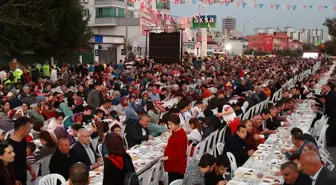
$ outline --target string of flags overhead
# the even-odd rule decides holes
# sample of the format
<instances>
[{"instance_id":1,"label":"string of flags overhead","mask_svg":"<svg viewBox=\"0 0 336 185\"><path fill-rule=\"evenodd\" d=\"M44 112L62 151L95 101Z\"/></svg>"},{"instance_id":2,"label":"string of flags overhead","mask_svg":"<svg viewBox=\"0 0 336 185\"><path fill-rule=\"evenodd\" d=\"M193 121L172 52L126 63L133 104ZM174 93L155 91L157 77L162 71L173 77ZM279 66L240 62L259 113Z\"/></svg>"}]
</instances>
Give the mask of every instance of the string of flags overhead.
<instances>
[{"instance_id":1,"label":"string of flags overhead","mask_svg":"<svg viewBox=\"0 0 336 185\"><path fill-rule=\"evenodd\" d=\"M268 8L276 10L287 10L296 11L300 9L318 11L335 11L336 13L336 5L308 5L286 4L268 4L262 3L241 1L235 2L232 0L201 0L203 1L195 0L137 0L139 1L143 1L151 3L152 1L156 1L157 3L168 4L166 3L179 4L195 4L202 3L203 6L210 5L218 5L218 4L222 6L227 7L235 6L239 8L253 8L257 9ZM128 0L131 1L138 1L136 0Z\"/></svg>"}]
</instances>

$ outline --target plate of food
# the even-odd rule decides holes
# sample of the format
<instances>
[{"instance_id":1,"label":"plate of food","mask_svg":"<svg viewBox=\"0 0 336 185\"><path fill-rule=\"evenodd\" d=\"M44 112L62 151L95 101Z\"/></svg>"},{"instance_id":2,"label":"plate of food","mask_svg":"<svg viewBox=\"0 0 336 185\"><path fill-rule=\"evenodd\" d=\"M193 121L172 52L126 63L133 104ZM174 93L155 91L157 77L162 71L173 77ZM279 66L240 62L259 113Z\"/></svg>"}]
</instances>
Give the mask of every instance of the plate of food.
<instances>
[{"instance_id":1,"label":"plate of food","mask_svg":"<svg viewBox=\"0 0 336 185\"><path fill-rule=\"evenodd\" d=\"M263 151L262 150L258 150L254 152L253 155L258 156L262 155L263 153Z\"/></svg>"},{"instance_id":2,"label":"plate of food","mask_svg":"<svg viewBox=\"0 0 336 185\"><path fill-rule=\"evenodd\" d=\"M278 179L274 177L268 177L270 176L266 177L258 184L261 185L267 185L280 184L280 180L278 180Z\"/></svg>"},{"instance_id":3,"label":"plate of food","mask_svg":"<svg viewBox=\"0 0 336 185\"><path fill-rule=\"evenodd\" d=\"M254 171L254 169L242 167L239 167L235 172L234 174L247 175L252 175Z\"/></svg>"}]
</instances>

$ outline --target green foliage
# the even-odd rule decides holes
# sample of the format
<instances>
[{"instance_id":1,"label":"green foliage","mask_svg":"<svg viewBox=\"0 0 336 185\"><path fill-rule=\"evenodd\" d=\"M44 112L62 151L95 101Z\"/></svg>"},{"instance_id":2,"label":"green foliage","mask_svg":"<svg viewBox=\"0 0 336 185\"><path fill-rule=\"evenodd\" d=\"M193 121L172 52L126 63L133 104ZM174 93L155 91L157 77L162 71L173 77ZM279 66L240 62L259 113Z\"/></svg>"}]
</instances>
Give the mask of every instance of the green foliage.
<instances>
[{"instance_id":1,"label":"green foliage","mask_svg":"<svg viewBox=\"0 0 336 185\"><path fill-rule=\"evenodd\" d=\"M328 31L330 36L331 36L331 40L324 43L324 52L327 54L331 55L336 56L336 17L332 18L327 18L323 25L327 27L328 27Z\"/></svg>"},{"instance_id":2,"label":"green foliage","mask_svg":"<svg viewBox=\"0 0 336 185\"><path fill-rule=\"evenodd\" d=\"M71 50L87 44L88 39L91 37L91 31L87 28L88 18L83 20L83 12L84 10L79 0L2 0L0 3L0 50L4 51L11 54L18 54L28 50L30 51L34 51L38 54L48 55L50 56L62 52L67 52Z\"/></svg>"},{"instance_id":3,"label":"green foliage","mask_svg":"<svg viewBox=\"0 0 336 185\"><path fill-rule=\"evenodd\" d=\"M315 51L319 50L319 47L314 44L310 43L304 43L302 47L304 52L309 51Z\"/></svg>"},{"instance_id":4,"label":"green foliage","mask_svg":"<svg viewBox=\"0 0 336 185\"><path fill-rule=\"evenodd\" d=\"M336 40L336 17L332 18L327 18L323 24L324 26L328 27L328 31L330 36L331 36L333 41L335 42Z\"/></svg>"}]
</instances>

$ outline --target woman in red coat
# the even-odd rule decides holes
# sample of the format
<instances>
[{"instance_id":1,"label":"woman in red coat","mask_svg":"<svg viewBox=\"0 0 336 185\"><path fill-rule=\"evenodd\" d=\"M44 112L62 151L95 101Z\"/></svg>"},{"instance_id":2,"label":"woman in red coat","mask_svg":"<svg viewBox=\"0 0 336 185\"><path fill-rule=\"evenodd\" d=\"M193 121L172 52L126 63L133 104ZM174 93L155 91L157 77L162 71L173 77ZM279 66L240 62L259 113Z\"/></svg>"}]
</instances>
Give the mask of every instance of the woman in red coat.
<instances>
[{"instance_id":1,"label":"woman in red coat","mask_svg":"<svg viewBox=\"0 0 336 185\"><path fill-rule=\"evenodd\" d=\"M169 138L167 146L164 153L164 157L162 157L162 160L164 160L164 168L166 172L168 172L169 183L170 183L175 180L179 179L183 179L186 168L187 161L186 154L188 142L187 135L185 131L180 127L180 121L179 116L175 115L173 115L169 118L168 122L168 126L172 133L171 137Z\"/></svg>"}]
</instances>

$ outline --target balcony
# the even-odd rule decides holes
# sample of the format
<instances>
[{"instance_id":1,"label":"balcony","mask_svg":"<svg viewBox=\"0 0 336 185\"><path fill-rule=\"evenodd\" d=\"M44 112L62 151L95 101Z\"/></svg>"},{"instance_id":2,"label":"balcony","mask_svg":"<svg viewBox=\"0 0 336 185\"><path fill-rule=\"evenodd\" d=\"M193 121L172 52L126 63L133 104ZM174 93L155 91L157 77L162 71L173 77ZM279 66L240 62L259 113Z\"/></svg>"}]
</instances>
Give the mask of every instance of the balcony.
<instances>
[{"instance_id":1,"label":"balcony","mask_svg":"<svg viewBox=\"0 0 336 185\"><path fill-rule=\"evenodd\" d=\"M95 0L94 5L97 6L117 6L121 7L119 6L123 7L125 6L125 2L122 0ZM130 7L134 7L134 2L127 2L128 6Z\"/></svg>"},{"instance_id":2,"label":"balcony","mask_svg":"<svg viewBox=\"0 0 336 185\"><path fill-rule=\"evenodd\" d=\"M109 18L95 18L95 26L126 26L126 18L111 17ZM128 25L131 26L139 26L140 24L140 18L128 18Z\"/></svg>"},{"instance_id":3,"label":"balcony","mask_svg":"<svg viewBox=\"0 0 336 185\"><path fill-rule=\"evenodd\" d=\"M160 2L156 3L156 8L162 10L162 9L165 10L170 10L170 1L168 1L165 3Z\"/></svg>"},{"instance_id":4,"label":"balcony","mask_svg":"<svg viewBox=\"0 0 336 185\"><path fill-rule=\"evenodd\" d=\"M117 18L95 18L95 23L94 21L95 26L116 26L117 24Z\"/></svg>"}]
</instances>

